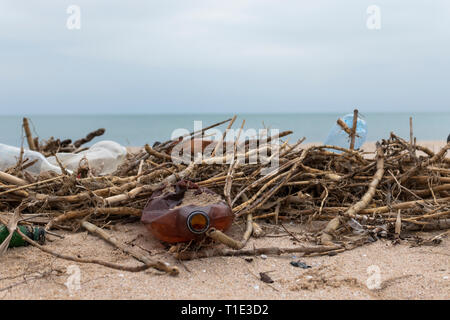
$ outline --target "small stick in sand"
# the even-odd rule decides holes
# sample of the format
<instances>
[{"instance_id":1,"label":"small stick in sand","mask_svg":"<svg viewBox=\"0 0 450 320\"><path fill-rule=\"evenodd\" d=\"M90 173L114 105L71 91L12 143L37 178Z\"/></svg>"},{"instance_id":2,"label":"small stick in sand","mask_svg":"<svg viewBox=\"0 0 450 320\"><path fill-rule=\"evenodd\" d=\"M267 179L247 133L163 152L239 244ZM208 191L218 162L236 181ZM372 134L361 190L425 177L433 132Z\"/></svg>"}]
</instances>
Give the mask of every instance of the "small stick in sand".
<instances>
[{"instance_id":1,"label":"small stick in sand","mask_svg":"<svg viewBox=\"0 0 450 320\"><path fill-rule=\"evenodd\" d=\"M302 253L307 254L322 253L337 252L345 248L339 245L321 245L319 246L301 246L289 248L271 247L240 250L232 250L228 249L216 248L196 252L192 251L178 252L180 253L175 254L175 258L182 260L190 260L194 259L211 257L216 256L254 256L264 254L279 255L289 253Z\"/></svg>"}]
</instances>

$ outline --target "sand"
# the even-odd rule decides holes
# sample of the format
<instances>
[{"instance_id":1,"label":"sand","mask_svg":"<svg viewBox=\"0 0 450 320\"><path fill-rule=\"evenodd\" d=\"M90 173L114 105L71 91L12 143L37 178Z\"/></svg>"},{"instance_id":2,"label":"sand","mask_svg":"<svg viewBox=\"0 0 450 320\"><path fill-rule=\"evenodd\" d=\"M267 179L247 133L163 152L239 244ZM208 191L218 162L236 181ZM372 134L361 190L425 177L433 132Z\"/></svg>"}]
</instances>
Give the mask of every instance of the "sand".
<instances>
[{"instance_id":1,"label":"sand","mask_svg":"<svg viewBox=\"0 0 450 320\"><path fill-rule=\"evenodd\" d=\"M237 299L242 300L249 299L450 299L450 239L446 236L439 245L414 247L404 241L396 245L385 239L334 256L306 257L288 255L263 257L256 256L249 262L242 257L217 257L180 263L172 258L162 244L150 235L139 222L119 226L114 230L107 230L116 237L140 250L146 250L155 259L160 259L180 267L180 276L174 277L152 270L136 273L114 270L94 264L79 264L52 257L33 247L14 248L7 251L0 264L0 299ZM55 239L46 246L62 253L87 257L128 265L139 265L135 260L96 237L85 232L74 233L60 232L65 235L65 239ZM246 247L258 247L277 246L284 247L295 246L295 240L279 226L261 223L268 236L250 240ZM234 224L228 233L238 239L243 233L243 224ZM76 278L79 267L80 286L70 291L65 284ZM291 233L300 235L303 227L287 222L285 225ZM259 280L259 272L267 272L275 282L269 285ZM290 261L300 261L312 267L308 269L297 268L291 265ZM419 237L430 238L445 231L429 233L417 233ZM427 142L430 149L437 151L444 142L435 143ZM371 286L377 277L374 271L379 271L379 289Z\"/></svg>"},{"instance_id":2,"label":"sand","mask_svg":"<svg viewBox=\"0 0 450 320\"><path fill-rule=\"evenodd\" d=\"M395 246L389 241L383 240L330 257L295 257L291 255L260 257L252 257L253 261L248 262L241 257L216 257L179 263L169 256L163 246L149 234L139 222L118 227L118 231L109 231L119 239L150 250L152 256L179 266L181 275L173 277L152 270L136 273L114 270L91 264L79 264L51 257L32 247L16 248L8 251L1 264L0 289L24 281L23 275L12 280L3 278L24 274L31 276L54 269L62 270L61 274L54 274L38 279L30 280L7 290L0 291L0 299L229 299L450 299L450 239L446 238L437 246L410 247L406 242ZM91 257L128 265L138 265L136 261L97 238L84 232L67 234L65 239L48 244L50 248L63 253ZM270 233L274 237L252 240L247 246L294 246L292 239L278 227L280 234ZM73 274L70 265L78 265L80 272L80 290L69 291L65 284ZM373 274L370 268L380 268L380 289L369 290L366 283ZM268 272L274 283L268 285L258 279L259 272ZM299 260L309 265L310 269L294 268L289 262ZM234 225L230 233L236 237L242 233L241 226ZM287 224L287 228L292 232L296 232L296 226ZM437 234L425 233L420 235L427 238ZM274 230L273 225L264 225L270 230Z\"/></svg>"}]
</instances>

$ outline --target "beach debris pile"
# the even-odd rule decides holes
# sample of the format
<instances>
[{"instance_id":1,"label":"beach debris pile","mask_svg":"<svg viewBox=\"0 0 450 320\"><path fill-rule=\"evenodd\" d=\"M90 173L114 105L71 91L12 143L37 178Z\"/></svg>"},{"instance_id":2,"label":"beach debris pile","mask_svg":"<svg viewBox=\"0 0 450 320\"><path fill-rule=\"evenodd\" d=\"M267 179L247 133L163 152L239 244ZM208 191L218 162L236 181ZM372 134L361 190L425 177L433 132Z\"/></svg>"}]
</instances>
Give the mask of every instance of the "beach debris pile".
<instances>
[{"instance_id":1,"label":"beach debris pile","mask_svg":"<svg viewBox=\"0 0 450 320\"><path fill-rule=\"evenodd\" d=\"M349 148L330 145L301 146L304 138L292 144L282 140L276 149L271 141L287 138L293 131L285 131L266 138L241 141L238 134L233 143L233 148L224 155L217 151L225 146L226 133L216 142L202 143L206 130L226 124L229 130L237 119L234 117L176 139L145 146L136 152L129 153L113 173L97 176L85 162L81 161L78 170L69 171L57 160L61 172L33 174L24 170L29 160L21 156L11 168L0 171L0 223L8 227L10 235L17 233L28 243L51 255L82 263L94 263L121 270L138 271L153 268L175 275L179 272L175 261L219 256L249 256L294 254L301 256L334 255L383 238L396 242L407 241L419 245L439 243L441 236L425 239L420 238L414 231L443 230L450 228L450 158L446 156L450 142L437 152L417 144L412 132L408 142L394 133L377 143L375 153L367 153L362 150L355 150L356 126L340 127L349 134ZM202 240L185 242L167 247L175 259L172 264L152 258L117 240L108 233L108 227L115 224L139 221L148 202L169 189L175 194L181 183L216 194L233 214L234 224L243 224L243 236L237 240L218 228L202 230ZM18 226L38 226L49 232L87 230L140 261L140 266L126 266L96 259L65 255L53 251L29 237ZM267 225L279 226L297 243L291 247L248 247L250 237L264 237ZM204 150L209 148L212 152L207 157L188 163L181 163L171 153L177 144L194 144L199 140ZM34 150L48 157L56 155L70 144L53 139L55 147L40 147ZM250 155L266 151L268 161L261 163L246 163ZM302 232L293 233L285 227L285 222L312 227ZM262 175L276 155L279 165ZM6 251L10 240L6 238L0 246L0 256ZM27 138L29 143L37 140L28 133ZM74 143L73 148L80 148L79 143ZM244 120L239 132L244 129ZM195 201L189 204L196 207Z\"/></svg>"}]
</instances>

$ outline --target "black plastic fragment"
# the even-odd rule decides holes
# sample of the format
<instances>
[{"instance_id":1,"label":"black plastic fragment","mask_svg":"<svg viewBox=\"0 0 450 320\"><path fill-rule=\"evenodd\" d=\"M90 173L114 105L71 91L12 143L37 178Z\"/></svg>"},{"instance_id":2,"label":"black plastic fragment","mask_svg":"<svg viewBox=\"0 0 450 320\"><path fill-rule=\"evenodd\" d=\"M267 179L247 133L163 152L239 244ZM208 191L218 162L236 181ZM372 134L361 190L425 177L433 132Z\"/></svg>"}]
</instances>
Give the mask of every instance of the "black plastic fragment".
<instances>
[{"instance_id":1,"label":"black plastic fragment","mask_svg":"<svg viewBox=\"0 0 450 320\"><path fill-rule=\"evenodd\" d=\"M297 261L291 261L290 264L295 267L300 267L298 268L307 269L312 267L303 262Z\"/></svg>"}]
</instances>

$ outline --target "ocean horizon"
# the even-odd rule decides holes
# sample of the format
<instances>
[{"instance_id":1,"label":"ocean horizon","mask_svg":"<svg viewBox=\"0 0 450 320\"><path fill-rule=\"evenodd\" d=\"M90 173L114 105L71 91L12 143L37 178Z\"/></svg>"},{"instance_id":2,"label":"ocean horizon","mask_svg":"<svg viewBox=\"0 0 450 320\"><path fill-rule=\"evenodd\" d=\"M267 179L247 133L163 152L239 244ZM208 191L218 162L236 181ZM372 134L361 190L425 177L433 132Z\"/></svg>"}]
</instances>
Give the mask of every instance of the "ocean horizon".
<instances>
[{"instance_id":1,"label":"ocean horizon","mask_svg":"<svg viewBox=\"0 0 450 320\"><path fill-rule=\"evenodd\" d=\"M17 146L21 146L22 136L22 117L27 116L30 120L31 131L33 135L45 140L51 137L76 140L99 128L106 128L105 134L93 140L90 144L103 140L113 140L125 146L140 146L146 143L152 144L156 141L165 141L170 139L173 131L182 128L190 131L194 131L194 121L202 121L202 127L206 127L212 124L231 118L234 114L210 114L112 114L42 115L0 115L0 143ZM430 113L360 113L367 123L368 132L367 141L376 141L388 138L391 131L409 140L409 116L413 117L413 124L414 134L418 141L445 140L450 132L450 112ZM290 142L294 142L302 137L306 137L306 142L323 142L338 118L348 113L307 113L239 114L232 128L239 128L243 119L246 120L245 129L261 129L265 127L282 131L291 130ZM218 128L224 131L226 123Z\"/></svg>"}]
</instances>

